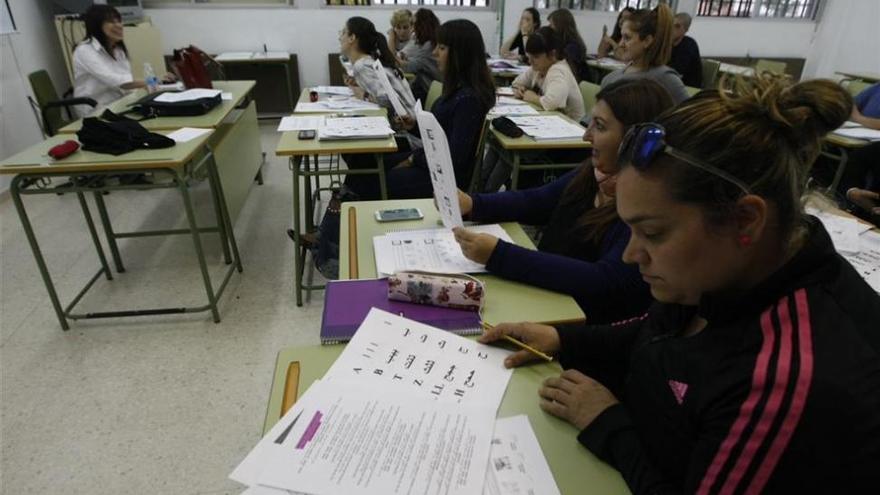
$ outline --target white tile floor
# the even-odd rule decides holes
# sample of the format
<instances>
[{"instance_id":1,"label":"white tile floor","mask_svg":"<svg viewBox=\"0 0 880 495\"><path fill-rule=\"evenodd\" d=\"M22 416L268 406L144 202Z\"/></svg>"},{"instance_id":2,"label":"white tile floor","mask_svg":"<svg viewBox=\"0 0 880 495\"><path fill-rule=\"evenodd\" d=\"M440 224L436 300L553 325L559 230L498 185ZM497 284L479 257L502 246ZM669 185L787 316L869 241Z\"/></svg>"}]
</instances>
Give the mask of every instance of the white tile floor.
<instances>
[{"instance_id":1,"label":"white tile floor","mask_svg":"<svg viewBox=\"0 0 880 495\"><path fill-rule=\"evenodd\" d=\"M238 494L242 489L226 477L259 439L277 351L285 346L317 344L323 294L319 292L303 308L296 308L293 295L293 247L285 232L291 222L291 180L286 161L272 156L278 138L272 122L261 126L263 150L267 152L264 186L254 186L235 228L245 273L234 275L221 302L221 324L212 323L209 313L73 322L69 331L61 331L9 196L0 203L1 266L0 287L0 494L58 493L71 494ZM190 237L180 236L174 239L126 240L120 246L128 271L111 282L102 280L80 304L83 309L104 309L126 305L183 305L205 301ZM26 197L25 202L64 304L72 297L99 266L74 195ZM115 192L106 197L117 231L169 225L182 221L175 192ZM206 237L215 282L223 269L216 238Z\"/></svg>"}]
</instances>

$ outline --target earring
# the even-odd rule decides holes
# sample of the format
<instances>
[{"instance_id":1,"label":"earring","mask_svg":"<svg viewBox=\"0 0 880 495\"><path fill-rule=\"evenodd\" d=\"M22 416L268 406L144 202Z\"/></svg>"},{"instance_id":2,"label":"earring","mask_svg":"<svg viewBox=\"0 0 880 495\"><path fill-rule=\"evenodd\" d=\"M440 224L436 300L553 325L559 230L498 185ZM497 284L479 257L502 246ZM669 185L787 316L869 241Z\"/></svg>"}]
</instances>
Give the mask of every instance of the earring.
<instances>
[{"instance_id":1,"label":"earring","mask_svg":"<svg viewBox=\"0 0 880 495\"><path fill-rule=\"evenodd\" d=\"M751 245L752 243L752 237L748 235L744 234L738 237L738 242L741 247L746 247Z\"/></svg>"}]
</instances>

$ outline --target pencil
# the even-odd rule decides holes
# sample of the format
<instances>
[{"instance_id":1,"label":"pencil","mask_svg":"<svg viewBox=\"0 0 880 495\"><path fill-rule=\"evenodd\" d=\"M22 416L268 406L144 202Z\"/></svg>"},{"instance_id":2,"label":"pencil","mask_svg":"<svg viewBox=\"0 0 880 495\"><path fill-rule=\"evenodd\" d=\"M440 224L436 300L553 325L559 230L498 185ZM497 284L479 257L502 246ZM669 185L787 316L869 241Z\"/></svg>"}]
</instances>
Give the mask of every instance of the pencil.
<instances>
[{"instance_id":1,"label":"pencil","mask_svg":"<svg viewBox=\"0 0 880 495\"><path fill-rule=\"evenodd\" d=\"M532 353L548 362L552 362L554 358L540 351L517 339L508 335L503 335L502 337L509 342L515 345ZM494 327L486 322L482 322L482 327L487 330L491 329Z\"/></svg>"}]
</instances>

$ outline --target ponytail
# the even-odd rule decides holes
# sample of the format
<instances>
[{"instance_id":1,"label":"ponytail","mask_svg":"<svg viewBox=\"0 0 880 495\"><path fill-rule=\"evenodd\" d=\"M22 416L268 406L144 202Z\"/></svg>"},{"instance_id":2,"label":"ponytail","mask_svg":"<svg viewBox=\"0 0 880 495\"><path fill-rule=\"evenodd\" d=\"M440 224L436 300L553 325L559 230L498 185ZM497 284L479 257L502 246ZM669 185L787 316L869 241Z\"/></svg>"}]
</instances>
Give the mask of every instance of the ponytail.
<instances>
[{"instance_id":1,"label":"ponytail","mask_svg":"<svg viewBox=\"0 0 880 495\"><path fill-rule=\"evenodd\" d=\"M348 33L356 37L357 41L358 50L366 54L379 61L385 67L392 70L397 77L401 79L405 76L398 66L396 59L388 46L385 36L377 31L373 23L367 19L362 17L356 16L348 19L346 23L346 29Z\"/></svg>"},{"instance_id":2,"label":"ponytail","mask_svg":"<svg viewBox=\"0 0 880 495\"><path fill-rule=\"evenodd\" d=\"M666 3L661 3L652 10L644 9L636 11L627 22L632 23L632 30L638 33L640 40L653 35L654 41L644 54L646 64L650 67L665 66L671 58L674 16L670 7Z\"/></svg>"}]
</instances>

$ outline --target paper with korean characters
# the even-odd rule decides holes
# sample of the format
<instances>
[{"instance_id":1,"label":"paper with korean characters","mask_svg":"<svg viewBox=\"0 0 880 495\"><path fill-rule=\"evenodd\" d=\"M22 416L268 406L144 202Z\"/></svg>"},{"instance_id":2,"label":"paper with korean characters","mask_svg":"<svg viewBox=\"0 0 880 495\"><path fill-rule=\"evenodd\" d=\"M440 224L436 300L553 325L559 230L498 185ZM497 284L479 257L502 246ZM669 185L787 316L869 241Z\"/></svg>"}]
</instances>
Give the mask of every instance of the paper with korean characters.
<instances>
[{"instance_id":1,"label":"paper with korean characters","mask_svg":"<svg viewBox=\"0 0 880 495\"><path fill-rule=\"evenodd\" d=\"M444 227L450 229L463 226L454 168L447 139L443 129L433 114L422 110L421 106L417 103L416 112L421 138L433 187L434 196Z\"/></svg>"}]
</instances>

